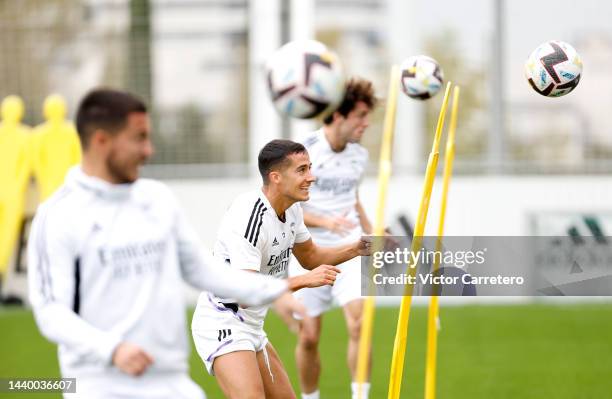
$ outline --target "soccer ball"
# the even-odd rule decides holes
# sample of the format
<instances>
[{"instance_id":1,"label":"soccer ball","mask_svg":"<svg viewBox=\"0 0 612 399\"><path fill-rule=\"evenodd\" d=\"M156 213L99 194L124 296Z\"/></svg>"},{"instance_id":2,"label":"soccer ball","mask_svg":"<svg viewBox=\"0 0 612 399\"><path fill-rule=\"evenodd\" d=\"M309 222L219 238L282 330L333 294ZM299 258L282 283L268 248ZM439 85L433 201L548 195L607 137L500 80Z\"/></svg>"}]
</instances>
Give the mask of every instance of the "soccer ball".
<instances>
[{"instance_id":1,"label":"soccer ball","mask_svg":"<svg viewBox=\"0 0 612 399\"><path fill-rule=\"evenodd\" d=\"M572 91L578 84L580 80L582 71L582 62L580 57L572 46L564 42L558 41L548 41L537 47L528 58L525 64L525 76L529 83L535 91L544 96L553 97L557 97L565 95Z\"/></svg>"},{"instance_id":2,"label":"soccer ball","mask_svg":"<svg viewBox=\"0 0 612 399\"><path fill-rule=\"evenodd\" d=\"M345 80L342 66L337 56L322 43L311 40L302 40L287 43L275 52L269 60L266 67L269 93L274 106L278 112L296 118L307 119L333 112L343 99L345 87Z\"/></svg>"},{"instance_id":3,"label":"soccer ball","mask_svg":"<svg viewBox=\"0 0 612 399\"><path fill-rule=\"evenodd\" d=\"M400 66L401 72L401 87L405 94L414 99L422 100L426 100L436 95L440 89L443 83L443 72L436 60L428 56L420 55L407 58Z\"/></svg>"}]
</instances>

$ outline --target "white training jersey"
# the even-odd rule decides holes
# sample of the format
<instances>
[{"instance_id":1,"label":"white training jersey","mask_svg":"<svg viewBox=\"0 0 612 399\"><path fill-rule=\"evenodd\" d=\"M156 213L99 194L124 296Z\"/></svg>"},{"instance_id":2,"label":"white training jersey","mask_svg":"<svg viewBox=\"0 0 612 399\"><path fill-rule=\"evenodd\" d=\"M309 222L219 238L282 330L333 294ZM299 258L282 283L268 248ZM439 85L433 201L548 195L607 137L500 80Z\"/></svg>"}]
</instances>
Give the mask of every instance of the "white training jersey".
<instances>
[{"instance_id":1,"label":"white training jersey","mask_svg":"<svg viewBox=\"0 0 612 399\"><path fill-rule=\"evenodd\" d=\"M310 234L304 225L302 210L299 203L295 203L285 211L284 221L278 217L264 193L260 189L240 195L227 210L222 222L214 249L214 256L223 261L231 268L255 271L262 274L282 279L288 278L288 264L294 243L301 243L310 239ZM262 329L268 306L243 307L237 311L246 324L257 329ZM216 302L223 303L236 302L236 298L215 298ZM200 300L205 302L209 300L200 295Z\"/></svg>"},{"instance_id":2,"label":"white training jersey","mask_svg":"<svg viewBox=\"0 0 612 399\"><path fill-rule=\"evenodd\" d=\"M303 211L325 217L334 216L344 216L356 225L345 237L323 228L309 227L310 231L316 244L323 246L334 246L358 240L362 233L359 217L356 207L358 189L368 161L368 151L358 143L348 143L344 150L340 152L333 151L322 129L304 135L300 141L306 148L309 154L312 165L312 174L317 178L310 188L310 199L303 204Z\"/></svg>"},{"instance_id":3,"label":"white training jersey","mask_svg":"<svg viewBox=\"0 0 612 399\"><path fill-rule=\"evenodd\" d=\"M197 236L188 225L169 189L160 182L142 179L132 184L114 185L87 175L78 166L70 171L63 186L47 201L40 206L33 223L28 250L29 269L28 274L30 298L36 321L43 335L58 345L62 376L71 377L88 375L101 377L118 375L120 371L111 365L112 353L121 341L136 344L153 356L154 362L146 373L186 372L189 350L186 326L183 280L201 290L208 290L220 295L237 297L241 302L257 305L271 301L287 289L286 282L229 269L203 250Z\"/></svg>"}]
</instances>

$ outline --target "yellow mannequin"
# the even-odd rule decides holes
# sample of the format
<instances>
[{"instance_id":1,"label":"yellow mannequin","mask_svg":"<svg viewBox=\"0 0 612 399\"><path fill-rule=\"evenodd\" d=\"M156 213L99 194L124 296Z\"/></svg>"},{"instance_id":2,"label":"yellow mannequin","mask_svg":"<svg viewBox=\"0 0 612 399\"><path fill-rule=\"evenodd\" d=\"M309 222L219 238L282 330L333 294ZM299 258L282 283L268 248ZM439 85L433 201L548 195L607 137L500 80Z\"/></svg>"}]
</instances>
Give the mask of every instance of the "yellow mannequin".
<instances>
[{"instance_id":1,"label":"yellow mannequin","mask_svg":"<svg viewBox=\"0 0 612 399\"><path fill-rule=\"evenodd\" d=\"M23 217L25 201L25 192L31 173L30 141L31 137L29 128L20 123L24 113L24 105L22 99L16 96L8 96L2 102L0 112L2 120L0 124L0 281L5 274L17 239L19 234Z\"/></svg>"},{"instance_id":2,"label":"yellow mannequin","mask_svg":"<svg viewBox=\"0 0 612 399\"><path fill-rule=\"evenodd\" d=\"M36 127L35 132L33 161L35 176L40 189L41 202L47 199L63 182L67 171L74 165L78 164L81 159L81 151L79 139L75 128L72 122L65 120L66 114L66 103L60 95L51 95L46 98L43 107L43 112L46 122Z\"/></svg>"}]
</instances>

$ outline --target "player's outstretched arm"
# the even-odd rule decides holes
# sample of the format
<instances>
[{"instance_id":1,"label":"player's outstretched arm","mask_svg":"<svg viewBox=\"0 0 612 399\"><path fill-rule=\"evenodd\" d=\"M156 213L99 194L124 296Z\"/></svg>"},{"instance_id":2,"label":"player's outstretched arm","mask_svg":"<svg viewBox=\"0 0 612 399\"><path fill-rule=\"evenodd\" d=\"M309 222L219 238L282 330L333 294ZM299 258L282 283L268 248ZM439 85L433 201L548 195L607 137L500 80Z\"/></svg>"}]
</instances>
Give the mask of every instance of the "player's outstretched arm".
<instances>
[{"instance_id":1,"label":"player's outstretched arm","mask_svg":"<svg viewBox=\"0 0 612 399\"><path fill-rule=\"evenodd\" d=\"M195 263L180 262L185 280L196 288L204 291L208 291L219 297L234 298L237 302L249 306L257 306L271 303L288 290L288 284L286 280L249 272L228 267L201 248L192 248L200 254L194 257Z\"/></svg>"},{"instance_id":2,"label":"player's outstretched arm","mask_svg":"<svg viewBox=\"0 0 612 399\"><path fill-rule=\"evenodd\" d=\"M337 274L340 273L340 269L334 266L328 265L321 265L302 275L291 277L288 280L290 291L296 291L302 288L313 288L326 285L333 285L336 279Z\"/></svg>"},{"instance_id":3,"label":"player's outstretched arm","mask_svg":"<svg viewBox=\"0 0 612 399\"><path fill-rule=\"evenodd\" d=\"M29 296L36 322L43 336L55 343L65 345L76 350L86 359L105 364L110 364L113 352L122 339L119 335L96 328L79 316L78 297L75 293L75 270L78 257L76 241L65 219L65 215L48 213L48 207L43 205L34 219L28 246L28 256L30 267L28 273ZM113 304L103 304L103 306L113 306Z\"/></svg>"},{"instance_id":4,"label":"player's outstretched arm","mask_svg":"<svg viewBox=\"0 0 612 399\"><path fill-rule=\"evenodd\" d=\"M371 238L364 235L361 239L353 243L335 247L324 247L318 246L310 239L301 243L296 243L293 248L293 253L303 267L309 270L311 270L323 264L337 265L358 256L366 256L370 254L371 244Z\"/></svg>"},{"instance_id":5,"label":"player's outstretched arm","mask_svg":"<svg viewBox=\"0 0 612 399\"><path fill-rule=\"evenodd\" d=\"M218 259L214 258L210 252L202 248L196 233L191 228L179 210L176 230L180 264L182 276L189 284L198 289L210 292L219 297L234 298L237 302L249 306L256 306L271 303L288 290L288 281L228 267Z\"/></svg>"}]
</instances>

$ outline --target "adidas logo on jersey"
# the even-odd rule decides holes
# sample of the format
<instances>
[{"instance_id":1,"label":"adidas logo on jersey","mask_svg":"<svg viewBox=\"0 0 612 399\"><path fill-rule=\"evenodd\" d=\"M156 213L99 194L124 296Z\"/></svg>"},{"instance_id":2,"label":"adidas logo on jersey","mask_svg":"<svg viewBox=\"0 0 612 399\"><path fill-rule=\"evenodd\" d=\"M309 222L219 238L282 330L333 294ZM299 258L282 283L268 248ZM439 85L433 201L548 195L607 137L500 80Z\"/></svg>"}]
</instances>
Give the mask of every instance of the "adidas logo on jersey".
<instances>
[{"instance_id":1,"label":"adidas logo on jersey","mask_svg":"<svg viewBox=\"0 0 612 399\"><path fill-rule=\"evenodd\" d=\"M278 242L276 237L275 236L272 244L272 246L278 246L279 244L279 242Z\"/></svg>"}]
</instances>

